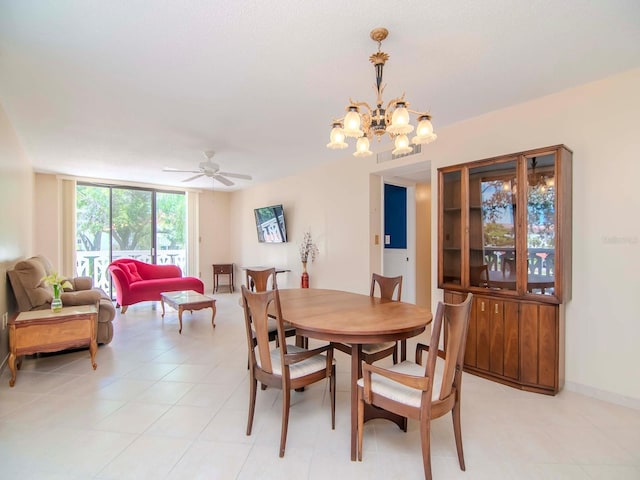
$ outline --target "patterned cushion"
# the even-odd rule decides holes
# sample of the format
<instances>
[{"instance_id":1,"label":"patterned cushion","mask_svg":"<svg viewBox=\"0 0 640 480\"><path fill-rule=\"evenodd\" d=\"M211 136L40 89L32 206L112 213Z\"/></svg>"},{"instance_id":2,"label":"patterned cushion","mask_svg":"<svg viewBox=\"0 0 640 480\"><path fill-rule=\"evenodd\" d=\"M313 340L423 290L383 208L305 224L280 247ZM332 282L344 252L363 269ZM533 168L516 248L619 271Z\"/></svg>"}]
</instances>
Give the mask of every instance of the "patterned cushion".
<instances>
[{"instance_id":1,"label":"patterned cushion","mask_svg":"<svg viewBox=\"0 0 640 480\"><path fill-rule=\"evenodd\" d=\"M422 392L393 381L385 377L373 373L371 378L372 382L372 391L377 394L398 402L415 407L420 407ZM424 376L425 372L425 367L409 361L405 361L387 368L387 370L415 376ZM439 397L442 378L436 367L436 372L434 376L432 400L438 400ZM362 378L357 381L359 387L364 387L364 381ZM443 361L438 357L438 363Z\"/></svg>"},{"instance_id":2,"label":"patterned cushion","mask_svg":"<svg viewBox=\"0 0 640 480\"><path fill-rule=\"evenodd\" d=\"M319 354L290 366L290 379L299 378L325 369L327 364L326 355L322 354ZM270 351L273 374L281 376L282 375L280 349L277 348ZM287 344L287 352L291 353L303 352L307 350L294 345ZM256 359L259 367L260 365L260 357L256 351ZM335 359L333 363L335 364Z\"/></svg>"}]
</instances>

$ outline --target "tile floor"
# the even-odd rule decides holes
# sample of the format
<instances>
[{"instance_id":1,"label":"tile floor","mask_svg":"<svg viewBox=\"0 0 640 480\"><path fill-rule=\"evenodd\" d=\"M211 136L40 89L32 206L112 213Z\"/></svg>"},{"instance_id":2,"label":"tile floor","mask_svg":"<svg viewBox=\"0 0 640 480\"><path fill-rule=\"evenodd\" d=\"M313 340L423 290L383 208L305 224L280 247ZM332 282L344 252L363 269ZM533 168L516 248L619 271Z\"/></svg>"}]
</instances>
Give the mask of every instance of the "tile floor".
<instances>
[{"instance_id":1,"label":"tile floor","mask_svg":"<svg viewBox=\"0 0 640 480\"><path fill-rule=\"evenodd\" d=\"M237 294L217 294L217 329L211 329L209 309L184 315L183 334L178 335L176 312L169 308L163 321L159 304L143 303L116 317L114 341L98 349L96 372L90 368L88 350L24 360L14 388L8 387L8 368L0 376L0 478L31 479L327 479L423 479L417 424L410 422L407 434L388 422L376 419L366 425L363 463L349 461L349 358L338 351L337 428L331 431L328 389L326 381L293 395L286 455L278 458L281 406L279 390L259 391L253 434L245 436L248 396L248 381L244 327ZM523 392L465 374L463 385L462 427L467 471L459 471L449 415L432 423L432 458L435 479L640 479L640 412L566 391L552 397Z\"/></svg>"}]
</instances>

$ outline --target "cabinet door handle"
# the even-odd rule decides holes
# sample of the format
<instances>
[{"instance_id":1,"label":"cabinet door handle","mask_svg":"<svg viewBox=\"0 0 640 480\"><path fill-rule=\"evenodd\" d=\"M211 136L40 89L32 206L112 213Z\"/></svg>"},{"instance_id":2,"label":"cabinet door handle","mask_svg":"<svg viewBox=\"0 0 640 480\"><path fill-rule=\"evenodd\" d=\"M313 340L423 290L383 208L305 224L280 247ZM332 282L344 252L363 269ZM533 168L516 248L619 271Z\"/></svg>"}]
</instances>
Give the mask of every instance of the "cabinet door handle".
<instances>
[{"instance_id":1,"label":"cabinet door handle","mask_svg":"<svg viewBox=\"0 0 640 480\"><path fill-rule=\"evenodd\" d=\"M485 310L485 304L483 300L481 303L481 311L484 312Z\"/></svg>"},{"instance_id":2,"label":"cabinet door handle","mask_svg":"<svg viewBox=\"0 0 640 480\"><path fill-rule=\"evenodd\" d=\"M499 308L497 302L495 305L495 313L498 314L499 312Z\"/></svg>"}]
</instances>

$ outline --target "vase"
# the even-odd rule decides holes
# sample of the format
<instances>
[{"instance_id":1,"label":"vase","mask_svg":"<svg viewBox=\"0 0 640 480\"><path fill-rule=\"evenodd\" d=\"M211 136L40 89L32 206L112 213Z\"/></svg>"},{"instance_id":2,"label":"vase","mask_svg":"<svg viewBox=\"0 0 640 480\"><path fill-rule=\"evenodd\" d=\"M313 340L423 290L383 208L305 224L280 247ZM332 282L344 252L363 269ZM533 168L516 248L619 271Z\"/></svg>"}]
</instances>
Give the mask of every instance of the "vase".
<instances>
[{"instance_id":1,"label":"vase","mask_svg":"<svg viewBox=\"0 0 640 480\"><path fill-rule=\"evenodd\" d=\"M61 311L63 306L62 302L60 298L60 285L53 285L53 290L54 292L53 299L51 303L51 308L52 312L56 313Z\"/></svg>"},{"instance_id":2,"label":"vase","mask_svg":"<svg viewBox=\"0 0 640 480\"><path fill-rule=\"evenodd\" d=\"M303 270L301 278L301 288L309 288L309 276L307 272L307 262L302 262Z\"/></svg>"}]
</instances>

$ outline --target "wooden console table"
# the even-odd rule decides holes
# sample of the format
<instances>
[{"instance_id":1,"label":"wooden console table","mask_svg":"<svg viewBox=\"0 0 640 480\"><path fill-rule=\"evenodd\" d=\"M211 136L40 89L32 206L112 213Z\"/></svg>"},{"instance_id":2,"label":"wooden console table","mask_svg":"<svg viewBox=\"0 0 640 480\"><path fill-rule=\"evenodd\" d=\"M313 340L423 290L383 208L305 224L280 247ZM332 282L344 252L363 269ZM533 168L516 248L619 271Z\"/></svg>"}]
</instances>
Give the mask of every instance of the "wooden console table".
<instances>
[{"instance_id":1,"label":"wooden console table","mask_svg":"<svg viewBox=\"0 0 640 480\"><path fill-rule=\"evenodd\" d=\"M54 352L74 347L89 346L91 363L94 371L97 367L95 357L97 350L97 305L85 305L81 306L65 307L59 312L55 313L48 309L20 313L9 321L9 354L8 363L11 373L10 386L14 387L16 378L16 367L20 367L23 355L27 355L44 352Z\"/></svg>"},{"instance_id":2,"label":"wooden console table","mask_svg":"<svg viewBox=\"0 0 640 480\"><path fill-rule=\"evenodd\" d=\"M229 275L229 282L228 284L230 292L234 292L234 264L232 263L230 264L213 264L213 289L212 293L214 293L218 290L219 286L219 275Z\"/></svg>"}]
</instances>

